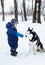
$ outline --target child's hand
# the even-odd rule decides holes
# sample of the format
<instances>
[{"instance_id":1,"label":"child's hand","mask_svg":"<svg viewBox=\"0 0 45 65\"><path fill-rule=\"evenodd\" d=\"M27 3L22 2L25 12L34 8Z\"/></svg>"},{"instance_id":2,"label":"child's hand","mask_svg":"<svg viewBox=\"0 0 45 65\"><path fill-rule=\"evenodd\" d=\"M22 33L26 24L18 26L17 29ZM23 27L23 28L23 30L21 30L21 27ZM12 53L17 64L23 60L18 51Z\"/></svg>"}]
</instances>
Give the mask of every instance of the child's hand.
<instances>
[{"instance_id":1,"label":"child's hand","mask_svg":"<svg viewBox=\"0 0 45 65\"><path fill-rule=\"evenodd\" d=\"M25 35L21 35L22 39L24 36Z\"/></svg>"}]
</instances>

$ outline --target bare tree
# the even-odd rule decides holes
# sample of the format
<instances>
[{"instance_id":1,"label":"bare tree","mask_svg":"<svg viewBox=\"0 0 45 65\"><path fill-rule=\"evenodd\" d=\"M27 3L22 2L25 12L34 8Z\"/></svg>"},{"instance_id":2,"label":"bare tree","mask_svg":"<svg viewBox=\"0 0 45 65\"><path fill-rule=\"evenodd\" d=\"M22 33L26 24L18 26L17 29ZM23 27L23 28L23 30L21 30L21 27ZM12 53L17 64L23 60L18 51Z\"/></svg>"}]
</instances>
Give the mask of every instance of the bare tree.
<instances>
[{"instance_id":1,"label":"bare tree","mask_svg":"<svg viewBox=\"0 0 45 65\"><path fill-rule=\"evenodd\" d=\"M14 0L14 11L15 17L18 21L18 11L17 0Z\"/></svg>"},{"instance_id":2,"label":"bare tree","mask_svg":"<svg viewBox=\"0 0 45 65\"><path fill-rule=\"evenodd\" d=\"M25 21L27 21L26 12L25 1L26 0L23 0L23 5L24 17Z\"/></svg>"},{"instance_id":3,"label":"bare tree","mask_svg":"<svg viewBox=\"0 0 45 65\"><path fill-rule=\"evenodd\" d=\"M41 0L35 0L35 8L33 14L33 23L37 22L36 21L41 24L41 18L40 20L41 14Z\"/></svg>"},{"instance_id":4,"label":"bare tree","mask_svg":"<svg viewBox=\"0 0 45 65\"><path fill-rule=\"evenodd\" d=\"M5 20L4 13L4 0L1 0L2 11L3 17L3 22Z\"/></svg>"}]
</instances>

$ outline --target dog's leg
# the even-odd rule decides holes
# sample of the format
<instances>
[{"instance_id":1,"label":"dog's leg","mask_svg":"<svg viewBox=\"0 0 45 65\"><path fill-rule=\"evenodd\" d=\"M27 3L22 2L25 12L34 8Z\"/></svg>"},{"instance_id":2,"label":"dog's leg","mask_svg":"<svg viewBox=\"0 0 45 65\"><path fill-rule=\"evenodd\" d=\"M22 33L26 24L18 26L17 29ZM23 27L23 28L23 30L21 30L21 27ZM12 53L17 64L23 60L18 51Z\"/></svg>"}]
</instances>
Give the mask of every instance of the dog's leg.
<instances>
[{"instance_id":1,"label":"dog's leg","mask_svg":"<svg viewBox=\"0 0 45 65\"><path fill-rule=\"evenodd\" d=\"M29 53L31 53L31 45L29 41Z\"/></svg>"},{"instance_id":2,"label":"dog's leg","mask_svg":"<svg viewBox=\"0 0 45 65\"><path fill-rule=\"evenodd\" d=\"M37 46L35 45L33 45L33 54L36 54L36 50Z\"/></svg>"},{"instance_id":3,"label":"dog's leg","mask_svg":"<svg viewBox=\"0 0 45 65\"><path fill-rule=\"evenodd\" d=\"M31 41L29 44L29 53L32 53L33 51L32 46L33 48Z\"/></svg>"},{"instance_id":4,"label":"dog's leg","mask_svg":"<svg viewBox=\"0 0 45 65\"><path fill-rule=\"evenodd\" d=\"M42 43L38 43L37 46L37 51L40 52L44 52L44 49Z\"/></svg>"},{"instance_id":5,"label":"dog's leg","mask_svg":"<svg viewBox=\"0 0 45 65\"><path fill-rule=\"evenodd\" d=\"M44 52L44 49L42 44L40 44L41 51Z\"/></svg>"},{"instance_id":6,"label":"dog's leg","mask_svg":"<svg viewBox=\"0 0 45 65\"><path fill-rule=\"evenodd\" d=\"M33 44L35 43L29 43L29 53L34 54L36 54L36 45Z\"/></svg>"}]
</instances>

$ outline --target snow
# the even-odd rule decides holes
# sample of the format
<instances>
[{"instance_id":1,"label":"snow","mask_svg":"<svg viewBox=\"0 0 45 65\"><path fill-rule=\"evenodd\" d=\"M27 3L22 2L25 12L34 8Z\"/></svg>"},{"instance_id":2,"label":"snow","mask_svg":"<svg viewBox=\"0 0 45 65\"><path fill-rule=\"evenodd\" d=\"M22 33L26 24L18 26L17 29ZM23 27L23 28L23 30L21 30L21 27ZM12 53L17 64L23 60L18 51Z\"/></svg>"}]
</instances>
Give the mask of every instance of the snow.
<instances>
[{"instance_id":1,"label":"snow","mask_svg":"<svg viewBox=\"0 0 45 65\"><path fill-rule=\"evenodd\" d=\"M10 50L7 39L6 31L7 31L6 27L6 23L12 19L13 18L15 17L13 16L7 16L5 17L5 21L2 21L1 15L0 17L0 65L45 65L45 52L41 53L36 53L36 55L34 55L34 54L29 52L29 44L28 39L24 37L25 38L19 38L19 40L18 45L19 45L17 50L18 52L18 53L17 57L12 57L10 54ZM20 19L20 15L19 17L19 23L17 27L18 31L24 34L25 35L27 31L27 29L28 27L33 28L34 28L34 31L36 31L38 35L39 36L42 43L43 43L45 49L45 23L43 19L43 15L41 18L42 24L32 23L32 20L31 19L27 21L22 22Z\"/></svg>"},{"instance_id":2,"label":"snow","mask_svg":"<svg viewBox=\"0 0 45 65\"><path fill-rule=\"evenodd\" d=\"M29 52L29 42L28 39L24 37L24 38L19 38L18 46L19 45L17 50L18 51L18 54L17 57L13 57L10 55L10 49L8 44L8 41L7 41L7 35L6 35L6 31L8 30L6 29L6 24L7 22L10 22L11 19L14 18L14 16L8 16L8 15L5 15L5 21L2 21L2 16L0 16L0 65L45 65L45 52L42 53L36 53L36 55L34 55L34 54ZM32 16L27 17L28 18L28 21L23 21L23 22L21 20L23 20L21 19L21 16L19 16L19 24L18 24L17 28L19 32L23 33L25 35L27 31L27 29L29 26L30 28L34 28L34 31L36 31L38 35L40 37L41 42L43 43L44 47L45 48L45 21L44 21L43 16L41 16L41 21L42 21L42 24L32 23ZM10 7L12 7L13 8L14 7L13 0L9 0L8 1L6 0L4 1L5 4L4 6L5 6L5 12L7 12L8 11L9 13ZM32 1L31 0L29 0L30 1L30 3L26 0L26 7L30 5L30 10L32 6ZM18 6L22 5L22 0L18 0L19 3L18 3ZM1 5L0 5L0 13L2 10L1 10ZM11 4L10 1L11 1ZM20 2L21 2L21 3ZM6 6L5 5L6 5ZM9 6L10 6L10 7Z\"/></svg>"}]
</instances>

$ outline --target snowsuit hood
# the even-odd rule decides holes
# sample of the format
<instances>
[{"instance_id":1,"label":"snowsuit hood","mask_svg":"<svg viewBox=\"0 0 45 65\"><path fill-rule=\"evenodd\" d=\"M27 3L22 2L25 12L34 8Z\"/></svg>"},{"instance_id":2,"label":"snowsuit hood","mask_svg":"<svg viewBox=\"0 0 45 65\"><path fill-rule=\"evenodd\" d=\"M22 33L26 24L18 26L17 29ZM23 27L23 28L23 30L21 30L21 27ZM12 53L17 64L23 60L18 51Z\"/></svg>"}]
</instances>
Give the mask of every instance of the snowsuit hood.
<instances>
[{"instance_id":1,"label":"snowsuit hood","mask_svg":"<svg viewBox=\"0 0 45 65\"><path fill-rule=\"evenodd\" d=\"M9 21L6 25L6 27L8 30L11 26L12 28L12 25Z\"/></svg>"}]
</instances>

